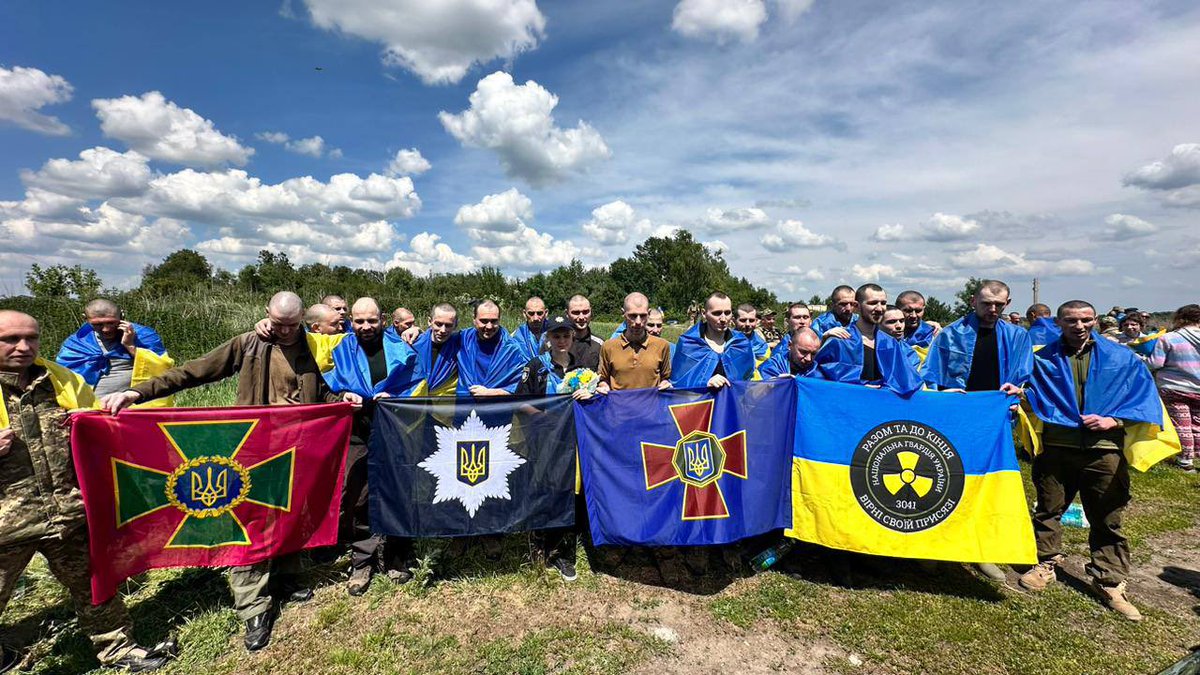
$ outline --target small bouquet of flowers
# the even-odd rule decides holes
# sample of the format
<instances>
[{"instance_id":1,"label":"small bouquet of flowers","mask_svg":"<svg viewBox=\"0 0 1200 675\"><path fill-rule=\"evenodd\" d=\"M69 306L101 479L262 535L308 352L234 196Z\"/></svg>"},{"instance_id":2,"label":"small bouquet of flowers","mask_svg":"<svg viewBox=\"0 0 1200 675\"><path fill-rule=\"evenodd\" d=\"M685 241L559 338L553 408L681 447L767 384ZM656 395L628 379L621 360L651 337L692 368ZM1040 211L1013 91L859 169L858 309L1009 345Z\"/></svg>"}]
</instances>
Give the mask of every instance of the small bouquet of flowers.
<instances>
[{"instance_id":1,"label":"small bouquet of flowers","mask_svg":"<svg viewBox=\"0 0 1200 675\"><path fill-rule=\"evenodd\" d=\"M590 393L595 393L599 380L597 373L590 369L586 368L577 368L566 373L561 383L558 388L558 393L570 394L580 390L586 391Z\"/></svg>"}]
</instances>

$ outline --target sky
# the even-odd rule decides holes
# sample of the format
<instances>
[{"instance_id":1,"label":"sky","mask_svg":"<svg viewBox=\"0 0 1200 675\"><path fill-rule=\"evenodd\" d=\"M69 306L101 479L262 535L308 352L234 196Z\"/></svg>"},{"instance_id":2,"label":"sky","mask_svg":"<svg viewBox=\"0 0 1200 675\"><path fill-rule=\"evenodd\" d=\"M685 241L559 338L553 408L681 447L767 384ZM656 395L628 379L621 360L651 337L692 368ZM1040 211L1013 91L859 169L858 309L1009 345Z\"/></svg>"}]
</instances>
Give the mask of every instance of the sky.
<instances>
[{"instance_id":1,"label":"sky","mask_svg":"<svg viewBox=\"0 0 1200 675\"><path fill-rule=\"evenodd\" d=\"M836 284L880 283L894 295L910 287L948 300L970 275L1006 280L1018 309L1031 302L1031 280L1039 277L1044 303L1083 297L1099 305L1168 309L1199 300L1193 284L1200 244L1200 10L1195 2L858 2L851 0L607 0L601 3L522 0L297 0L280 2L103 3L12 0L0 5L0 293L20 294L29 264L83 264L118 288L137 284L142 267L186 246L235 271L266 249L287 253L294 262L408 269L420 275L495 266L519 278L571 261L600 266L629 253L646 237L686 229L727 260L732 271L789 299L827 294Z\"/></svg>"}]
</instances>

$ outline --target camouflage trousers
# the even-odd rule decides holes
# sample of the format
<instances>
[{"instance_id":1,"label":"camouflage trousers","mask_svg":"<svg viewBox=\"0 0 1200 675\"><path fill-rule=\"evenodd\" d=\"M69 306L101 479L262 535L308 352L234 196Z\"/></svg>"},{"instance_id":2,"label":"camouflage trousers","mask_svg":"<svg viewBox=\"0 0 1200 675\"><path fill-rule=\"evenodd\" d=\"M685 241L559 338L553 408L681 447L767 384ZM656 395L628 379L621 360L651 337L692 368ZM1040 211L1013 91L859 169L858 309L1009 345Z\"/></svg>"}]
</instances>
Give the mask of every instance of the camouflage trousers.
<instances>
[{"instance_id":1,"label":"camouflage trousers","mask_svg":"<svg viewBox=\"0 0 1200 675\"><path fill-rule=\"evenodd\" d=\"M272 609L273 602L272 591L291 582L303 572L303 563L300 553L293 553L250 565L229 568L229 583L234 606L240 620L247 621Z\"/></svg>"},{"instance_id":2,"label":"camouflage trousers","mask_svg":"<svg viewBox=\"0 0 1200 675\"><path fill-rule=\"evenodd\" d=\"M75 606L81 629L88 635L102 664L110 664L124 657L136 646L131 636L132 624L125 606L119 595L100 605L92 605L91 598L88 541L85 527L79 527L64 533L62 538L48 538L0 547L0 615L4 611L15 590L18 580L36 552L43 555L53 576L67 588Z\"/></svg>"}]
</instances>

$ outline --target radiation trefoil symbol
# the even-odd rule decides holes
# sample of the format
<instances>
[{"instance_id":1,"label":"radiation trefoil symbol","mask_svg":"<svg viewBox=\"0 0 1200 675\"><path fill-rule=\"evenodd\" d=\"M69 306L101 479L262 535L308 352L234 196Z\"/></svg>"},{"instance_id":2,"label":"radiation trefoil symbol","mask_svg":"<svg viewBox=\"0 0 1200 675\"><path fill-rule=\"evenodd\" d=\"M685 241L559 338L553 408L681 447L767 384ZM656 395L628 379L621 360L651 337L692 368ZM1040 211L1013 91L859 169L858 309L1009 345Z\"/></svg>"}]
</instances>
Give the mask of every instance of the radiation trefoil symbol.
<instances>
[{"instance_id":1,"label":"radiation trefoil symbol","mask_svg":"<svg viewBox=\"0 0 1200 675\"><path fill-rule=\"evenodd\" d=\"M438 450L417 465L434 477L436 482L433 503L455 500L459 501L472 519L487 498L510 500L509 475L527 461L509 449L510 424L497 427L487 427L473 410L459 428L437 426L436 432Z\"/></svg>"},{"instance_id":2,"label":"radiation trefoil symbol","mask_svg":"<svg viewBox=\"0 0 1200 675\"><path fill-rule=\"evenodd\" d=\"M711 432L713 403L711 399L694 403L672 405L669 409L681 437L674 446L642 442L641 447L647 490L652 490L677 480L685 485L682 509L682 520L697 520L727 518L730 514L719 483L723 476L730 475L743 479L747 479L746 433L743 429L721 439Z\"/></svg>"},{"instance_id":3,"label":"radiation trefoil symbol","mask_svg":"<svg viewBox=\"0 0 1200 675\"><path fill-rule=\"evenodd\" d=\"M288 449L252 466L245 466L237 460L237 455L257 425L259 420L229 420L221 421L158 423L159 427L182 461L171 471L166 472L116 459L112 459L118 528L157 511L173 507L186 514L163 548L213 548L223 546L248 546L251 542L247 530L234 509L245 504L289 512L294 476L295 447Z\"/></svg>"},{"instance_id":4,"label":"radiation trefoil symbol","mask_svg":"<svg viewBox=\"0 0 1200 675\"><path fill-rule=\"evenodd\" d=\"M920 457L916 452L902 451L895 454L901 468L901 472L883 475L882 480L886 488L892 495L896 495L905 487L911 488L918 498L923 498L933 486L934 479L915 473Z\"/></svg>"}]
</instances>

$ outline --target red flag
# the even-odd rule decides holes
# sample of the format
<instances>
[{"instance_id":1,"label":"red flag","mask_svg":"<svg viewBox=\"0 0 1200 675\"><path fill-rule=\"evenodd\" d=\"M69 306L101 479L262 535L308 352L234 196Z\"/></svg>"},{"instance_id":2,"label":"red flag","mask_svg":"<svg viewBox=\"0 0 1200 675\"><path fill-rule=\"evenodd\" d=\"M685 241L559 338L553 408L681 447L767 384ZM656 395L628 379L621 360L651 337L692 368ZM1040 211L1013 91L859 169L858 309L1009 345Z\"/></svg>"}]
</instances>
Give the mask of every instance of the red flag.
<instances>
[{"instance_id":1,"label":"red flag","mask_svg":"<svg viewBox=\"0 0 1200 675\"><path fill-rule=\"evenodd\" d=\"M114 596L121 581L149 569L173 567L218 567L250 564L302 549L335 544L344 462L351 426L351 407L347 404L264 407L191 408L126 411L115 417L99 412L78 413L72 420L71 447L88 519L93 602L101 603Z\"/></svg>"}]
</instances>

